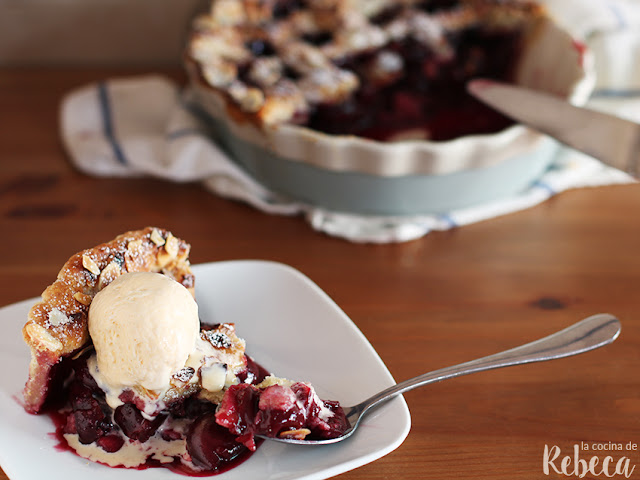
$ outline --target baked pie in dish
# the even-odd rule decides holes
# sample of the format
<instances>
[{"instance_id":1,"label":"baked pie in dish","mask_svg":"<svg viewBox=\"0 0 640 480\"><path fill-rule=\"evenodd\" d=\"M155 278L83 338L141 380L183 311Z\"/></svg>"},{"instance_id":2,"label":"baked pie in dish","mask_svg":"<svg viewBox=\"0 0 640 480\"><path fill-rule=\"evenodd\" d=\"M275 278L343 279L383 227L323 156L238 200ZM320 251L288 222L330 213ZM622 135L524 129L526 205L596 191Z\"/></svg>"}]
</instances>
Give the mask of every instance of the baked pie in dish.
<instances>
[{"instance_id":1,"label":"baked pie in dish","mask_svg":"<svg viewBox=\"0 0 640 480\"><path fill-rule=\"evenodd\" d=\"M331 134L353 135L383 141L406 139L448 140L469 134L497 132L510 125L510 121L474 100L465 90L466 81L476 77L514 81L523 43L537 27L545 12L535 2L512 0L214 0L209 13L196 21L188 53L203 81L224 96L229 107L239 115L263 125L294 124Z\"/></svg>"},{"instance_id":2,"label":"baked pie in dish","mask_svg":"<svg viewBox=\"0 0 640 480\"><path fill-rule=\"evenodd\" d=\"M51 413L61 443L83 457L106 465L136 468L163 466L183 474L200 475L220 473L246 459L260 445L255 435L303 438L330 438L341 434L349 425L338 402L322 401L308 383L291 381L273 376L245 353L245 342L237 336L234 323L207 324L199 322L197 304L193 296L194 278L188 259L190 246L167 231L152 227L138 231L128 232L107 243L74 255L61 270L56 281L43 292L42 300L31 309L22 333L32 353L28 380L24 390L24 406L29 413Z\"/></svg>"},{"instance_id":3,"label":"baked pie in dish","mask_svg":"<svg viewBox=\"0 0 640 480\"><path fill-rule=\"evenodd\" d=\"M586 102L595 81L590 52L552 19L541 6L531 0L213 0L208 12L195 20L184 56L191 86L186 102L205 117L216 142L256 180L278 195L333 211L372 215L440 214L520 194L547 170L558 146L538 132L508 120L473 100L464 89L467 80L479 76L497 79L556 94L578 104Z\"/></svg>"}]
</instances>

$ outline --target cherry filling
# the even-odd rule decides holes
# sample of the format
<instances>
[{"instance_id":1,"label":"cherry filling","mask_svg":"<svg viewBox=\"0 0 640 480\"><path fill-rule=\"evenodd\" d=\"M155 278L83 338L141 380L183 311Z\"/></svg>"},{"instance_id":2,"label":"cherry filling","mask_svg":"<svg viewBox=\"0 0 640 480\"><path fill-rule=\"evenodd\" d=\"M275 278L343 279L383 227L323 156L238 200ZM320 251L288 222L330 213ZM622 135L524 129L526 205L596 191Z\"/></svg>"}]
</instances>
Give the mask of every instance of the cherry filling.
<instances>
[{"instance_id":1,"label":"cherry filling","mask_svg":"<svg viewBox=\"0 0 640 480\"><path fill-rule=\"evenodd\" d=\"M274 18L279 19L284 18L290 15L294 12L298 10L303 9L305 6L302 0L279 0L274 3L273 9L273 14Z\"/></svg>"},{"instance_id":2,"label":"cherry filling","mask_svg":"<svg viewBox=\"0 0 640 480\"><path fill-rule=\"evenodd\" d=\"M192 425L187 436L187 444L188 450L195 464L209 471L217 471L248 455L249 451L246 446L236 441L235 436L228 430L217 424L214 412L210 412L197 418Z\"/></svg>"},{"instance_id":3,"label":"cherry filling","mask_svg":"<svg viewBox=\"0 0 640 480\"><path fill-rule=\"evenodd\" d=\"M393 78L380 82L372 81L368 74L378 52L363 54L342 60L338 65L356 73L360 79L361 87L351 98L340 104L318 104L309 117L307 124L310 128L331 134L349 134L382 141L387 141L404 132L413 132L435 141L444 141L468 134L495 133L512 124L511 120L480 103L466 92L466 84L472 78L481 77L512 81L513 69L520 51L520 44L517 32L506 31L490 32L475 27L451 35L456 54L451 57L443 58L423 44L410 38L389 45L386 49L387 53L399 56L404 62L402 71Z\"/></svg>"},{"instance_id":4,"label":"cherry filling","mask_svg":"<svg viewBox=\"0 0 640 480\"><path fill-rule=\"evenodd\" d=\"M178 398L166 405L166 409L153 418L145 418L132 395L123 394L121 398L125 403L112 410L106 402L104 392L98 387L87 366L88 353L69 362L71 374L62 395L65 404L52 414L58 436L66 446L65 434L77 434L79 443L86 445L93 444L108 453L117 453L128 444L144 444L154 437L163 441L184 440L186 452L167 464L150 458L136 468L145 468L163 466L182 474L193 476L213 475L232 468L249 457L259 444L254 438L255 433L274 436L284 430L308 428L313 439L340 435L349 425L337 402L322 402L308 385L299 382L289 388L276 385L261 390L253 385L264 381L268 372L247 355L247 369L237 376L242 383L229 387L219 406L194 395Z\"/></svg>"},{"instance_id":5,"label":"cherry filling","mask_svg":"<svg viewBox=\"0 0 640 480\"><path fill-rule=\"evenodd\" d=\"M66 400L58 412L52 412L58 436L65 443L63 434L77 434L80 444L94 444L106 452L115 453L121 450L127 441L142 444L149 441L155 435L165 441L184 439L192 465L186 464L177 458L169 464L162 464L152 458L138 468L165 466L179 473L195 476L210 475L226 471L246 459L251 453L247 447L235 440L235 435L216 424L214 414L216 405L193 396L177 399L168 405L167 409L152 419L145 418L137 405L133 395L121 397L127 402L113 410L107 404L104 394L88 371L87 363L88 353L70 362L71 379L62 395ZM267 371L247 356L247 369L239 375L242 381L259 382L267 375ZM192 425L186 429L172 429L170 419L185 420Z\"/></svg>"},{"instance_id":6,"label":"cherry filling","mask_svg":"<svg viewBox=\"0 0 640 480\"><path fill-rule=\"evenodd\" d=\"M237 435L236 439L251 450L255 450L255 434L269 437L284 436L293 436L299 439L300 431L303 430L302 436L307 439L334 438L341 435L349 426L343 410L337 402L320 400L310 386L304 383L298 382L290 386L274 385L261 389L249 384L234 385L227 390L215 415L217 423Z\"/></svg>"},{"instance_id":7,"label":"cherry filling","mask_svg":"<svg viewBox=\"0 0 640 480\"><path fill-rule=\"evenodd\" d=\"M89 373L86 364L86 358L74 362L75 379L69 386L69 404L71 412L67 415L63 433L77 433L81 443L88 444L95 442L105 450L109 452L115 452L121 448L124 441L118 433L119 429L117 425L112 422L110 408L106 403L104 396Z\"/></svg>"}]
</instances>

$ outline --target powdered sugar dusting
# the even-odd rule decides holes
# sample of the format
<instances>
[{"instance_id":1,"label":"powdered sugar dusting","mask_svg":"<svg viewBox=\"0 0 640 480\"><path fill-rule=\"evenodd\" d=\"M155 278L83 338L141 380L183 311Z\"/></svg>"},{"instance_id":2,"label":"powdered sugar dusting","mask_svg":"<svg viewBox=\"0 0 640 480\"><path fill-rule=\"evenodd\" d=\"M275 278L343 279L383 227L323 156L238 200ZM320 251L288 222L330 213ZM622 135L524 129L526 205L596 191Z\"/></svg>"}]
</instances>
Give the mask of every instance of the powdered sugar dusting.
<instances>
[{"instance_id":1,"label":"powdered sugar dusting","mask_svg":"<svg viewBox=\"0 0 640 480\"><path fill-rule=\"evenodd\" d=\"M53 326L57 327L71 322L71 319L60 310L54 307L48 314L48 323Z\"/></svg>"}]
</instances>

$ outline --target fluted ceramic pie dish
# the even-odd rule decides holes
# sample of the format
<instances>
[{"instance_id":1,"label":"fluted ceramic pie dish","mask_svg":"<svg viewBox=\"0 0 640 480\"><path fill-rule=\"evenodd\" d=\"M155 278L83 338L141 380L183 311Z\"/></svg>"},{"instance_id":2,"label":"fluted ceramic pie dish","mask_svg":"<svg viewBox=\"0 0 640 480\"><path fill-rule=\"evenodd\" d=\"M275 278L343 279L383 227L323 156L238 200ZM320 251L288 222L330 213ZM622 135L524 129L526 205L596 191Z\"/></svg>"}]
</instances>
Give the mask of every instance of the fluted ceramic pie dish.
<instances>
[{"instance_id":1,"label":"fluted ceramic pie dish","mask_svg":"<svg viewBox=\"0 0 640 480\"><path fill-rule=\"evenodd\" d=\"M207 81L198 62L187 58L194 107L205 113L217 143L255 179L273 191L295 200L336 211L380 215L437 214L507 198L525 190L550 167L559 146L549 138L521 125L513 125L495 133L473 134L442 141L418 140L380 141L353 135L328 134L303 126L285 123L266 125L244 118L228 105L228 97ZM592 57L584 46L545 14L527 34L514 69L514 83L559 95L576 104L582 104L588 99L594 83Z\"/></svg>"}]
</instances>

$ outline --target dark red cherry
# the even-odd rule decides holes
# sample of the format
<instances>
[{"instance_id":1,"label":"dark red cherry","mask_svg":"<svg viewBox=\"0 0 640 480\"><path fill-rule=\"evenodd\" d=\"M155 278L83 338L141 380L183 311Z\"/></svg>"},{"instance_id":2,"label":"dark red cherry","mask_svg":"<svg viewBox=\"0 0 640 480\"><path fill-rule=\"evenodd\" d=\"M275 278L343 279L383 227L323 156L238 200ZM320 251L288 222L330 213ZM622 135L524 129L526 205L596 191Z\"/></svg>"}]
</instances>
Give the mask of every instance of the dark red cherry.
<instances>
[{"instance_id":1,"label":"dark red cherry","mask_svg":"<svg viewBox=\"0 0 640 480\"><path fill-rule=\"evenodd\" d=\"M235 435L231 434L228 430L218 425L214 413L209 413L197 419L192 425L187 435L187 449L195 464L209 470L219 470L242 454L248 453L248 449L243 445L239 443L235 440Z\"/></svg>"},{"instance_id":2,"label":"dark red cherry","mask_svg":"<svg viewBox=\"0 0 640 480\"><path fill-rule=\"evenodd\" d=\"M115 410L114 417L115 422L119 425L125 435L133 440L137 440L143 443L147 441L156 431L166 418L166 415L158 415L155 419L151 420L145 419L140 411L133 404L125 404L120 406Z\"/></svg>"},{"instance_id":3,"label":"dark red cherry","mask_svg":"<svg viewBox=\"0 0 640 480\"><path fill-rule=\"evenodd\" d=\"M96 440L97 445L107 452L112 453L116 452L122 448L124 441L121 435L116 433L112 433L107 435L100 437Z\"/></svg>"}]
</instances>

